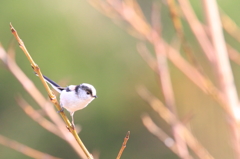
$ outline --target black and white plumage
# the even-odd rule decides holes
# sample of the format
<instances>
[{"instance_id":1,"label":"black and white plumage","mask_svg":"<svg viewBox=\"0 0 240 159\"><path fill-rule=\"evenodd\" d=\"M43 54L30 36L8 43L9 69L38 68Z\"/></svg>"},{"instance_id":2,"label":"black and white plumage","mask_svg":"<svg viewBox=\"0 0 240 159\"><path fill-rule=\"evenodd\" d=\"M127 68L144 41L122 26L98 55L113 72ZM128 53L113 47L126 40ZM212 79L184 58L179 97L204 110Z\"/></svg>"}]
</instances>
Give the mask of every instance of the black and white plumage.
<instances>
[{"instance_id":1,"label":"black and white plumage","mask_svg":"<svg viewBox=\"0 0 240 159\"><path fill-rule=\"evenodd\" d=\"M72 124L74 127L74 120L73 116L75 111L85 108L91 101L97 97L96 94L96 90L92 85L85 83L83 83L79 85L71 85L66 87L62 87L57 84L53 81L47 77L43 75L44 78L46 82L50 84L56 91L60 93L60 104L62 108L64 108L69 111L72 118Z\"/></svg>"}]
</instances>

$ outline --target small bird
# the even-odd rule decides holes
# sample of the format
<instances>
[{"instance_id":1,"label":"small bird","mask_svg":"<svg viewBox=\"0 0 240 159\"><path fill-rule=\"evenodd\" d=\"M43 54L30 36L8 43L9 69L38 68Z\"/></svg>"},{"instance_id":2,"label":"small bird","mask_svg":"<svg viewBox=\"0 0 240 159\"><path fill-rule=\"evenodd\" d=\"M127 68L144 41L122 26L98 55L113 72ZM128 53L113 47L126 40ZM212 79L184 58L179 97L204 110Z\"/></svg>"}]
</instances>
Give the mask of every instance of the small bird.
<instances>
[{"instance_id":1,"label":"small bird","mask_svg":"<svg viewBox=\"0 0 240 159\"><path fill-rule=\"evenodd\" d=\"M74 115L75 111L85 108L93 99L97 98L96 93L96 89L92 85L85 83L84 83L77 85L71 85L66 87L62 87L57 84L53 81L47 77L43 75L44 78L46 82L50 84L56 91L60 93L60 105L62 108L61 112L62 111L64 111L64 108L69 112L72 118L72 126L75 127L73 115Z\"/></svg>"}]
</instances>

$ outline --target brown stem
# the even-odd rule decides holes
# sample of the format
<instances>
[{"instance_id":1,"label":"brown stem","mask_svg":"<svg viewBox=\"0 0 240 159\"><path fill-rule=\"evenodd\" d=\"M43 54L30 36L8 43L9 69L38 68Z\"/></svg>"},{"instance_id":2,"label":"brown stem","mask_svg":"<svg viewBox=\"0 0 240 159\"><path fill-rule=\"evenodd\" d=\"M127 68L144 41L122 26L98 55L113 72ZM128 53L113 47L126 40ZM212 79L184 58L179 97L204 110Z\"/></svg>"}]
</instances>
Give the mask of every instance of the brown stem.
<instances>
[{"instance_id":1,"label":"brown stem","mask_svg":"<svg viewBox=\"0 0 240 159\"><path fill-rule=\"evenodd\" d=\"M123 152L126 147L126 145L129 139L130 133L130 131L128 131L125 137L121 148L116 159L120 159Z\"/></svg>"},{"instance_id":2,"label":"brown stem","mask_svg":"<svg viewBox=\"0 0 240 159\"><path fill-rule=\"evenodd\" d=\"M82 141L79 137L75 129L71 124L67 117L63 111L61 111L60 112L61 108L57 100L55 95L52 92L48 85L45 81L41 72L40 68L34 61L27 50L23 42L18 35L17 31L15 30L11 24L10 23L10 28L12 33L18 42L19 43L19 47L22 49L29 61L32 67L35 72L39 77L45 88L51 101L55 106L60 113L61 116L65 123L66 123L67 127L72 134L79 145L80 147L83 151L87 157L89 159L93 159L92 155L89 152L86 148Z\"/></svg>"}]
</instances>

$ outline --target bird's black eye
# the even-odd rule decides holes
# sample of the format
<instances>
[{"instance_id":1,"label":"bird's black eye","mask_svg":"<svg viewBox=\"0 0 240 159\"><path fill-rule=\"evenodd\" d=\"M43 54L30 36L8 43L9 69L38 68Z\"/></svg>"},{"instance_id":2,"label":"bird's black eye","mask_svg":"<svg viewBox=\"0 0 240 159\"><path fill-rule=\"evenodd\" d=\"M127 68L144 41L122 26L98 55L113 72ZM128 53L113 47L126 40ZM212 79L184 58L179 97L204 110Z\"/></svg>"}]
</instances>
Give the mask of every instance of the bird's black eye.
<instances>
[{"instance_id":1,"label":"bird's black eye","mask_svg":"<svg viewBox=\"0 0 240 159\"><path fill-rule=\"evenodd\" d=\"M87 91L86 94L89 95L91 93Z\"/></svg>"}]
</instances>

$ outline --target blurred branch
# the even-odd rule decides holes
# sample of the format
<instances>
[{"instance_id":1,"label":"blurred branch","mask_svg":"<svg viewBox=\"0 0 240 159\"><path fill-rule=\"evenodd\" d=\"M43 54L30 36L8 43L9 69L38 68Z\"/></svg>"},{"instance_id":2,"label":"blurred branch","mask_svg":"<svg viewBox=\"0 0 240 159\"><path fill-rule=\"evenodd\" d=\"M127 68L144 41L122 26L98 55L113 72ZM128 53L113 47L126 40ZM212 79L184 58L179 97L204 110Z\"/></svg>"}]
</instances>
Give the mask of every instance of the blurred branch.
<instances>
[{"instance_id":1,"label":"blurred branch","mask_svg":"<svg viewBox=\"0 0 240 159\"><path fill-rule=\"evenodd\" d=\"M230 45L228 44L227 43L227 48L229 57L232 61L239 65L240 65L240 53Z\"/></svg>"},{"instance_id":2,"label":"blurred branch","mask_svg":"<svg viewBox=\"0 0 240 159\"><path fill-rule=\"evenodd\" d=\"M93 158L91 154L90 154L81 140L78 135L74 127L72 127L70 122L67 117L63 111L60 111L61 109L61 107L58 102L55 95L54 95L49 87L45 81L43 77L40 69L38 65L34 62L32 58L28 52L23 42L18 35L16 30L15 30L11 24L10 23L10 28L12 33L15 37L19 44L19 46L23 51L27 57L29 61L30 62L33 69L38 75L46 90L51 101L55 106L60 113L64 121L67 125L68 129L72 134L87 157L88 159L92 159Z\"/></svg>"},{"instance_id":3,"label":"blurred branch","mask_svg":"<svg viewBox=\"0 0 240 159\"><path fill-rule=\"evenodd\" d=\"M171 79L168 67L168 63L166 54L166 48L162 41L161 37L161 33L162 29L160 23L160 13L159 8L157 4L153 4L152 15L152 21L154 33L152 33L153 35L152 34L153 39L152 39L155 51L157 61L157 65L159 78L161 85L162 90L167 108L174 114L177 119L178 117L176 109L176 108L174 95L172 87ZM178 122L174 123L171 123L173 136L174 136L178 152L178 155L182 158L188 159L189 158L189 154L186 143L184 137L182 139L179 135L179 130ZM156 34L160 35L158 36L154 35Z\"/></svg>"},{"instance_id":4,"label":"blurred branch","mask_svg":"<svg viewBox=\"0 0 240 159\"><path fill-rule=\"evenodd\" d=\"M222 24L222 25L226 32L234 38L239 42L240 42L240 36L239 38L240 33L240 29L238 25L237 27L237 24L226 14L221 10L220 13Z\"/></svg>"},{"instance_id":5,"label":"blurred branch","mask_svg":"<svg viewBox=\"0 0 240 159\"><path fill-rule=\"evenodd\" d=\"M231 119L233 120L229 121L229 125L231 128L232 135L231 135L235 153L236 157L236 158L240 158L240 143L239 145L240 138L239 133L240 135L239 129L237 123L239 123L240 121L240 114L239 101L235 84L229 60L225 42L222 30L220 18L218 10L217 3L215 0L203 0L204 7L206 11L206 16L208 19L208 23L210 30L210 34L212 38L212 42L215 49L215 52L216 66L215 66L221 90L223 93L229 108L232 113L231 114Z\"/></svg>"},{"instance_id":6,"label":"blurred branch","mask_svg":"<svg viewBox=\"0 0 240 159\"><path fill-rule=\"evenodd\" d=\"M239 38L240 33L240 29L234 21L226 14L221 10L220 11L221 21L224 29L228 34L234 38L239 42L240 42L240 36ZM240 65L240 55L238 51L231 46L232 45L227 44L227 48L229 56L231 60L239 65Z\"/></svg>"},{"instance_id":7,"label":"blurred branch","mask_svg":"<svg viewBox=\"0 0 240 159\"><path fill-rule=\"evenodd\" d=\"M211 63L213 64L215 63L215 59L214 54L215 51L202 25L197 18L188 0L178 0L179 4L180 7L184 15L187 20L189 25L192 30L192 31L206 56Z\"/></svg>"},{"instance_id":8,"label":"blurred branch","mask_svg":"<svg viewBox=\"0 0 240 159\"><path fill-rule=\"evenodd\" d=\"M209 95L221 105L228 114L232 114L231 113L227 107L226 101L223 97L221 92L217 89L211 81L204 76L196 69L191 65L181 56L177 50L167 43L162 39L161 40L161 41L166 48L168 57L178 69L182 71L188 78L202 90ZM133 9L128 6L123 2L116 0L109 2L111 0L107 1L109 5L105 5L111 8L111 10L115 10L116 14L119 14L122 18L123 19L131 25L132 25L133 29L137 32L143 37L147 40L153 45L154 45L154 39L160 39L160 37L155 38L158 36L158 35L144 19L141 19ZM107 2L103 2L105 1L90 0L91 2L97 4L99 7ZM196 18L194 21L197 21L197 26L202 28L203 29L200 23ZM209 45L207 43L206 46L204 45L208 51L212 54L211 49L207 49ZM206 34L204 33L203 37L205 37ZM202 42L206 44L206 41ZM197 28L196 31L198 31ZM144 31L142 30L145 29Z\"/></svg>"},{"instance_id":9,"label":"blurred branch","mask_svg":"<svg viewBox=\"0 0 240 159\"><path fill-rule=\"evenodd\" d=\"M130 133L130 131L128 131L125 137L121 148L116 159L120 159L124 150L126 147L127 143L129 139Z\"/></svg>"},{"instance_id":10,"label":"blurred branch","mask_svg":"<svg viewBox=\"0 0 240 159\"><path fill-rule=\"evenodd\" d=\"M158 72L156 59L151 55L150 51L149 51L144 43L139 43L138 45L137 43L137 48L138 52L142 57L142 59L146 61L146 62L152 70L156 72L157 74Z\"/></svg>"},{"instance_id":11,"label":"blurred branch","mask_svg":"<svg viewBox=\"0 0 240 159\"><path fill-rule=\"evenodd\" d=\"M61 159L56 157L55 157L45 153L39 151L22 144L13 140L7 138L1 135L0 136L0 144L4 145L5 146L13 149L32 158L43 159Z\"/></svg>"},{"instance_id":12,"label":"blurred branch","mask_svg":"<svg viewBox=\"0 0 240 159\"><path fill-rule=\"evenodd\" d=\"M191 63L197 68L199 72L205 75L201 66L196 59L193 53L193 51L190 46L188 42L184 33L183 27L182 24L180 17L181 17L181 12L179 11L179 7L176 3L175 0L167 0L167 1L169 7L170 13L174 28L175 28L178 38L181 43L182 48L184 52L187 56Z\"/></svg>"},{"instance_id":13,"label":"blurred branch","mask_svg":"<svg viewBox=\"0 0 240 159\"><path fill-rule=\"evenodd\" d=\"M150 132L161 140L172 152L179 156L179 158L182 158L182 156L178 154L177 146L174 140L168 135L160 128L154 123L150 117L150 116L145 114L145 115L142 116L142 121L144 125L148 130ZM192 156L188 154L189 155L184 157L191 159L193 158Z\"/></svg>"},{"instance_id":14,"label":"blurred branch","mask_svg":"<svg viewBox=\"0 0 240 159\"><path fill-rule=\"evenodd\" d=\"M174 123L178 123L179 128L178 129L179 131L177 132L181 138L184 138L189 147L199 158L204 159L213 159L213 157L209 153L200 143L185 126L177 119L175 115L164 106L162 102L152 95L150 93L145 87L142 87L137 89L137 91L142 98L147 101L152 108L170 125L171 125Z\"/></svg>"},{"instance_id":15,"label":"blurred branch","mask_svg":"<svg viewBox=\"0 0 240 159\"><path fill-rule=\"evenodd\" d=\"M30 117L40 125L47 130L56 135L65 140L63 136L59 131L57 127L51 122L46 119L37 111L31 106L21 97L19 96L16 100L17 102L27 115Z\"/></svg>"},{"instance_id":16,"label":"blurred branch","mask_svg":"<svg viewBox=\"0 0 240 159\"><path fill-rule=\"evenodd\" d=\"M138 3L135 1L133 1L135 8L138 8L137 12L134 8L131 8L131 7L127 5L127 3L123 1L113 0L107 0L108 4L114 9L115 9L115 13L116 12L126 21L136 30L139 34L145 38L149 36L151 32L151 26L147 23L145 21L142 17L143 14L138 15L140 7L139 8ZM93 1L96 3L100 3L101 5L101 2L98 2L94 0L90 0ZM138 7L136 7L137 5Z\"/></svg>"}]
</instances>

